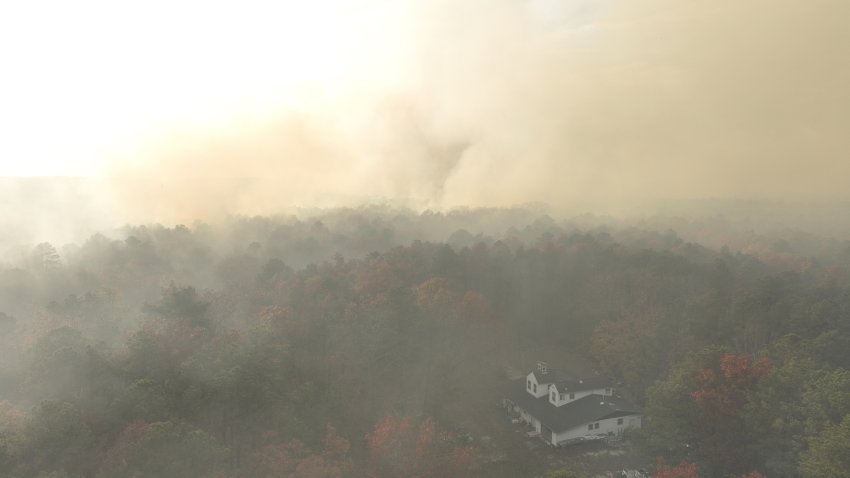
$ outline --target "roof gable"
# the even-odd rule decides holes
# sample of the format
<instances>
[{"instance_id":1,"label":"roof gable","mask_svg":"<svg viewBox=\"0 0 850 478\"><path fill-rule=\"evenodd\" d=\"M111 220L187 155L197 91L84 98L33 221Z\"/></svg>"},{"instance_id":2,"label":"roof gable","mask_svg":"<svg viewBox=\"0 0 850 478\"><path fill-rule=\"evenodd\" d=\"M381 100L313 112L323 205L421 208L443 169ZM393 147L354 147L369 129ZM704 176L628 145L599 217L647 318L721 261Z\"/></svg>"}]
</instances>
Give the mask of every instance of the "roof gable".
<instances>
[{"instance_id":1,"label":"roof gable","mask_svg":"<svg viewBox=\"0 0 850 478\"><path fill-rule=\"evenodd\" d=\"M555 385L560 392L577 392L601 389L611 388L613 384L612 380L605 377L590 377L592 378L574 379L565 379L555 382Z\"/></svg>"},{"instance_id":2,"label":"roof gable","mask_svg":"<svg viewBox=\"0 0 850 478\"><path fill-rule=\"evenodd\" d=\"M539 370L535 370L531 372L531 374L537 382L539 384L546 384L555 383L559 381L563 380L567 378L564 374L560 372L555 370L549 369L545 374Z\"/></svg>"}]
</instances>

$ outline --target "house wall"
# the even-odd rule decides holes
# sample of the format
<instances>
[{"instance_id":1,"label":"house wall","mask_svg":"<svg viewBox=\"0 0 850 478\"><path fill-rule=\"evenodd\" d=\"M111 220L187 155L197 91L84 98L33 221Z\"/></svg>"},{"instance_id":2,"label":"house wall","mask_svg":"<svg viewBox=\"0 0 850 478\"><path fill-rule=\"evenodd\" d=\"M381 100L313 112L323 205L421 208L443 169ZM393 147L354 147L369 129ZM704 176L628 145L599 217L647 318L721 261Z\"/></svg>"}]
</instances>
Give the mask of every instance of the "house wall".
<instances>
[{"instance_id":1,"label":"house wall","mask_svg":"<svg viewBox=\"0 0 850 478\"><path fill-rule=\"evenodd\" d=\"M554 384L550 386L550 391L549 402L557 406L561 406L563 405L579 399L585 396L593 394L606 395L610 395L613 393L608 393L611 389L602 388L598 389L582 391L578 392L574 392L574 398L572 399L569 398L569 392L564 394L564 400L560 400L561 391L558 391L556 397L558 397L557 400L553 401L551 395L551 390L556 388Z\"/></svg>"},{"instance_id":2,"label":"house wall","mask_svg":"<svg viewBox=\"0 0 850 478\"><path fill-rule=\"evenodd\" d=\"M584 436L597 435L606 435L610 433L615 435L623 433L627 428L640 428L641 424L641 415L628 415L620 417L596 421L591 423L599 423L599 429L588 430L588 422L582 425L556 434L555 444ZM618 419L623 419L623 425L617 425Z\"/></svg>"},{"instance_id":3,"label":"house wall","mask_svg":"<svg viewBox=\"0 0 850 478\"><path fill-rule=\"evenodd\" d=\"M531 415L526 412L525 410L518 406L514 406L514 411L518 413L521 419L533 427L537 432L541 432L541 425L540 421Z\"/></svg>"},{"instance_id":4,"label":"house wall","mask_svg":"<svg viewBox=\"0 0 850 478\"><path fill-rule=\"evenodd\" d=\"M534 374L530 372L526 377L526 384L528 384L529 380L533 384L537 384L537 390L536 394L533 390L528 390L527 385L526 387L526 391L535 397L538 398L545 396L548 394L550 384L546 383L538 383Z\"/></svg>"}]
</instances>

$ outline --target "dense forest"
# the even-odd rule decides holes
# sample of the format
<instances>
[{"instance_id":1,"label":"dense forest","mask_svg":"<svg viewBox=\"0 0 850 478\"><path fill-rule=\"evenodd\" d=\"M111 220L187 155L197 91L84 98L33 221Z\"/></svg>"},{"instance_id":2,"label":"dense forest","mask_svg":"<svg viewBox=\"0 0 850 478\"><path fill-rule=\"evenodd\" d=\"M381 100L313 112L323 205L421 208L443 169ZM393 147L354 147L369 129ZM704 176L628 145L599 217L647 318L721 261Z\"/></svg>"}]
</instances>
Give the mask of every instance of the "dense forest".
<instances>
[{"instance_id":1,"label":"dense forest","mask_svg":"<svg viewBox=\"0 0 850 478\"><path fill-rule=\"evenodd\" d=\"M487 436L510 427L499 407L501 388L514 373L526 371L537 359L580 373L600 373L616 380L620 391L643 408L644 426L629 438L628 456L658 477L844 477L850 468L850 242L794 228L751 231L717 215L699 218L657 217L631 222L591 216L555 219L538 209L473 209L441 213L375 208L318 211L309 216L236 217L214 224L129 226L73 244L39 243L8 249L0 269L0 476L13 478L166 477L483 477L592 476L578 465L559 471L534 457L532 450Z\"/></svg>"}]
</instances>

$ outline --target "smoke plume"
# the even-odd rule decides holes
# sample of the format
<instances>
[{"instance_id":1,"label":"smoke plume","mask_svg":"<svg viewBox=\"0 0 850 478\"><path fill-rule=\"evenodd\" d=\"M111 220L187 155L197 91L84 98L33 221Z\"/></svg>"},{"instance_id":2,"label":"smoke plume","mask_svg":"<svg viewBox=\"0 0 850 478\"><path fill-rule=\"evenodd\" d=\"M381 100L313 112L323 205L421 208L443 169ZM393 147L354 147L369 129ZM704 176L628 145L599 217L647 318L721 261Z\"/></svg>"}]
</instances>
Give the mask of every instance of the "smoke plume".
<instances>
[{"instance_id":1,"label":"smoke plume","mask_svg":"<svg viewBox=\"0 0 850 478\"><path fill-rule=\"evenodd\" d=\"M635 199L718 197L847 199L846 177L850 177L850 31L846 27L850 4L843 0L745 0L740 2L571 0L324 1L307 13L266 11L262 2L211 15L203 2L194 10L172 15L165 26L152 14L145 30L160 27L186 33L167 48L180 53L171 64L150 63L140 46L121 60L129 67L171 68L156 77L184 107L203 105L191 115L177 116L112 150L104 164L113 188L113 204L130 220L189 220L222 213L266 214L301 205L326 206L398 199L430 208L546 202L557 208L578 201L626 201Z\"/></svg>"}]
</instances>

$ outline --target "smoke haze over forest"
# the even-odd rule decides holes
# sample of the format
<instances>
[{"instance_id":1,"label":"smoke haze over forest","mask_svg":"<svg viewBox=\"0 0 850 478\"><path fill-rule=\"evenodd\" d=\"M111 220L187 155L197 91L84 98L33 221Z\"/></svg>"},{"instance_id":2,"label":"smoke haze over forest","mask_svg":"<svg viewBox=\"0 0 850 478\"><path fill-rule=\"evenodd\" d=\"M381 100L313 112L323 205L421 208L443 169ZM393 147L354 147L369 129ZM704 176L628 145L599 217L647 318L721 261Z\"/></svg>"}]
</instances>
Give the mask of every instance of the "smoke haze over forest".
<instances>
[{"instance_id":1,"label":"smoke haze over forest","mask_svg":"<svg viewBox=\"0 0 850 478\"><path fill-rule=\"evenodd\" d=\"M643 478L818 478L845 477L850 461L850 0L463 0L167 1L0 2L0 478L598 478L629 469ZM530 395L550 414L570 414L570 439L518 405ZM559 385L522 379L531 370L551 370L570 378ZM566 389L576 384L607 384L605 389ZM606 413L588 417L578 405Z\"/></svg>"},{"instance_id":2,"label":"smoke haze over forest","mask_svg":"<svg viewBox=\"0 0 850 478\"><path fill-rule=\"evenodd\" d=\"M636 3L601 0L489 0L390 2L326 0L308 3L181 3L174 7L153 2L133 13L95 1L43 13L25 5L4 5L2 55L13 73L0 80L0 94L7 105L0 114L8 138L0 150L4 175L81 175L108 178L97 187L97 199L124 221L190 221L220 214L271 214L289 207L341 206L398 199L413 207L502 206L540 201L568 211L571 204L611 203L663 198L848 199L845 177L850 177L850 90L850 33L844 26L850 7L842 0L791 1L757 0L727 4L657 0ZM10 45L31 44L31 52Z\"/></svg>"}]
</instances>

